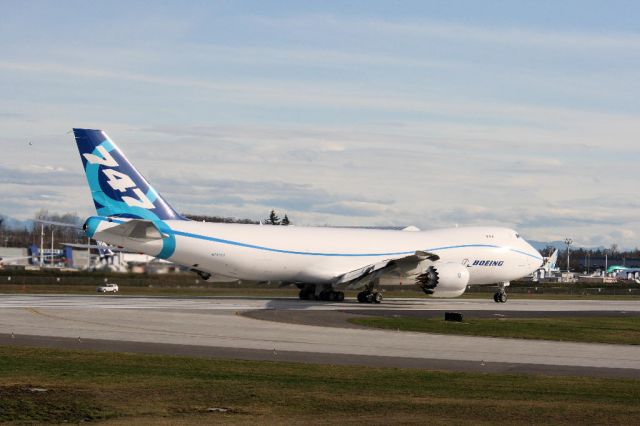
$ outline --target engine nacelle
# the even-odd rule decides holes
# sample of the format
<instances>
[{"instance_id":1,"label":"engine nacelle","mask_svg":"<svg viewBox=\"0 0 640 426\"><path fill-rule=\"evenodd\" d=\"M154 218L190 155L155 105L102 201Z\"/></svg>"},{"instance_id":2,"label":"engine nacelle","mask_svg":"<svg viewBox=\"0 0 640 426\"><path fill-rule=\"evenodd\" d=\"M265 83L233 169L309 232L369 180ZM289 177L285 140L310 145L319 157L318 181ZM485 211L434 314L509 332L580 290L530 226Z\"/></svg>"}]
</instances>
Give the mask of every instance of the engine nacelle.
<instances>
[{"instance_id":1,"label":"engine nacelle","mask_svg":"<svg viewBox=\"0 0 640 426\"><path fill-rule=\"evenodd\" d=\"M468 284L470 278L468 269L463 265L455 263L435 263L431 266L428 266L427 269L416 277L416 284L427 294L437 297L447 298L450 297L457 297L463 294Z\"/></svg>"}]
</instances>

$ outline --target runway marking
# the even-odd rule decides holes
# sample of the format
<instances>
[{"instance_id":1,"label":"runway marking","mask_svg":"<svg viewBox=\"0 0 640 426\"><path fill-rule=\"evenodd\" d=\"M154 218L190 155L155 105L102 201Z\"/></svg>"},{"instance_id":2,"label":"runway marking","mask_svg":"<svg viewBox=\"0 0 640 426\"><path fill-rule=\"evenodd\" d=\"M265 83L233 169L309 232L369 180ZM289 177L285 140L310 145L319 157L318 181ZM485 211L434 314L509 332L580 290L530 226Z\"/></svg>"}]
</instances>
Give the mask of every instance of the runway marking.
<instances>
[{"instance_id":1,"label":"runway marking","mask_svg":"<svg viewBox=\"0 0 640 426\"><path fill-rule=\"evenodd\" d=\"M25 309L35 315L44 315L36 309L32 307L29 307Z\"/></svg>"}]
</instances>

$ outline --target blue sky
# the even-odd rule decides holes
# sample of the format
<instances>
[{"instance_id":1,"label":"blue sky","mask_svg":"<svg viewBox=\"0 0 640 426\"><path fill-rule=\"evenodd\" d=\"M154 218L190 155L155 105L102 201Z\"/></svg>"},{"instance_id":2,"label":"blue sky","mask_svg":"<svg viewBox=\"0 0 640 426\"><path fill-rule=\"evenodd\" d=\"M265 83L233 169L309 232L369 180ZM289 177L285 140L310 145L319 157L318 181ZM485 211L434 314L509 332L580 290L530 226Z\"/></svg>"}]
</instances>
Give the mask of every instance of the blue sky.
<instances>
[{"instance_id":1,"label":"blue sky","mask_svg":"<svg viewBox=\"0 0 640 426\"><path fill-rule=\"evenodd\" d=\"M638 2L543 1L351 2L50 2L0 1L0 214L24 220L40 209L89 215L92 208L72 136L67 133L71 127L104 128L161 193L181 212L262 218L274 207L299 224L393 225L414 224L424 229L460 225L504 225L518 228L524 236L542 241L571 237L582 245L638 246L640 202L636 196L640 155L640 32L637 25Z\"/></svg>"}]
</instances>

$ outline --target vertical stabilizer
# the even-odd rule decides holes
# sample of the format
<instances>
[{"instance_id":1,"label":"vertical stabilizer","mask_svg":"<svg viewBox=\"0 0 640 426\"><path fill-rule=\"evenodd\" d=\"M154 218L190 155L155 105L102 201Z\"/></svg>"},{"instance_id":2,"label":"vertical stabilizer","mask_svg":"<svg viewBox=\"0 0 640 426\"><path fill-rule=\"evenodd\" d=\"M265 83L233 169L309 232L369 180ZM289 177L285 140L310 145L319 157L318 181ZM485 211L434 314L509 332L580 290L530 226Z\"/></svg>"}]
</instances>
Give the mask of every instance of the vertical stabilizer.
<instances>
[{"instance_id":1,"label":"vertical stabilizer","mask_svg":"<svg viewBox=\"0 0 640 426\"><path fill-rule=\"evenodd\" d=\"M146 219L154 221L175 220L183 219L153 188L141 174L130 163L122 152L108 136L102 130L82 129L73 130L98 216L115 216Z\"/></svg>"},{"instance_id":2,"label":"vertical stabilizer","mask_svg":"<svg viewBox=\"0 0 640 426\"><path fill-rule=\"evenodd\" d=\"M545 258L544 264L543 267L547 273L551 271L555 271L556 269L556 265L558 258L559 251L556 248L554 251L549 257Z\"/></svg>"}]
</instances>

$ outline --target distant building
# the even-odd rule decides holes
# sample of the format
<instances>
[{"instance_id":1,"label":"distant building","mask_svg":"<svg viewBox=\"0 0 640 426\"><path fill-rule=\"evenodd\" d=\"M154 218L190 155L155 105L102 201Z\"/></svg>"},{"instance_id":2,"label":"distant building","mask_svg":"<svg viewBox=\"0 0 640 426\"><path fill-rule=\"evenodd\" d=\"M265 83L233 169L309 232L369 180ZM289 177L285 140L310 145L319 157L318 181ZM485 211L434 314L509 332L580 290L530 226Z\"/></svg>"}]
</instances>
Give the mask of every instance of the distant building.
<instances>
[{"instance_id":1,"label":"distant building","mask_svg":"<svg viewBox=\"0 0 640 426\"><path fill-rule=\"evenodd\" d=\"M628 257L624 258L619 256L607 256L609 257L601 256L581 256L576 259L578 270L604 270L613 265L619 265L631 268L640 268L640 258L636 257ZM572 267L574 264L574 260L572 260Z\"/></svg>"},{"instance_id":2,"label":"distant building","mask_svg":"<svg viewBox=\"0 0 640 426\"><path fill-rule=\"evenodd\" d=\"M73 254L71 247L66 247L63 249L58 249L44 248L41 255L40 249L37 245L33 244L28 249L28 256L30 256L29 263L32 265L40 265L56 267L65 267L72 268L74 267Z\"/></svg>"}]
</instances>

